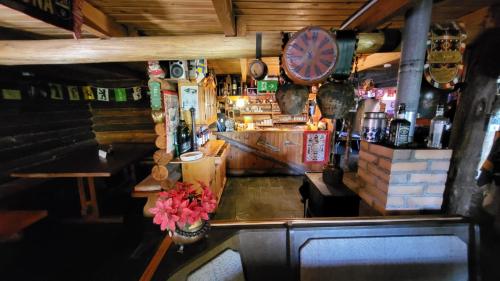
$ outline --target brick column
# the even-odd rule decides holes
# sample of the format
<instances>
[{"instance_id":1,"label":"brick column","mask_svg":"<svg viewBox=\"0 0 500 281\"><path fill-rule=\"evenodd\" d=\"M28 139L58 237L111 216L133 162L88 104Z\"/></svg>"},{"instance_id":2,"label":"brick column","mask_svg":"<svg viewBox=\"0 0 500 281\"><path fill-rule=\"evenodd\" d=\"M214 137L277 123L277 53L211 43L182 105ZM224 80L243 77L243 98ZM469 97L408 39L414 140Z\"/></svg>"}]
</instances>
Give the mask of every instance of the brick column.
<instances>
[{"instance_id":1,"label":"brick column","mask_svg":"<svg viewBox=\"0 0 500 281\"><path fill-rule=\"evenodd\" d=\"M423 210L439 210L442 204L444 191L452 150L444 149L394 149L362 141L359 155L358 170L355 184L348 178L345 183L358 194L367 203L383 214L400 213L400 212L417 213Z\"/></svg>"}]
</instances>

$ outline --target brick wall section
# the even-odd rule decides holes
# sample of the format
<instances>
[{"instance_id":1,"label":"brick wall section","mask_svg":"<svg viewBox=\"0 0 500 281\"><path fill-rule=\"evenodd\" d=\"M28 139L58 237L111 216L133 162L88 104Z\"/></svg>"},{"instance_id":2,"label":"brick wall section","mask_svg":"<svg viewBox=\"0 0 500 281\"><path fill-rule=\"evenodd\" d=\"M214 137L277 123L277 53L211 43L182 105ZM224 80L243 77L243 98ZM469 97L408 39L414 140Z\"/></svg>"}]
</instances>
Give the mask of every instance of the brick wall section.
<instances>
[{"instance_id":1,"label":"brick wall section","mask_svg":"<svg viewBox=\"0 0 500 281\"><path fill-rule=\"evenodd\" d=\"M384 214L396 211L440 210L443 199L443 194L452 152L452 150L442 149L394 149L375 144L362 141L359 158L357 178L363 183L357 185L356 191L365 202Z\"/></svg>"}]
</instances>

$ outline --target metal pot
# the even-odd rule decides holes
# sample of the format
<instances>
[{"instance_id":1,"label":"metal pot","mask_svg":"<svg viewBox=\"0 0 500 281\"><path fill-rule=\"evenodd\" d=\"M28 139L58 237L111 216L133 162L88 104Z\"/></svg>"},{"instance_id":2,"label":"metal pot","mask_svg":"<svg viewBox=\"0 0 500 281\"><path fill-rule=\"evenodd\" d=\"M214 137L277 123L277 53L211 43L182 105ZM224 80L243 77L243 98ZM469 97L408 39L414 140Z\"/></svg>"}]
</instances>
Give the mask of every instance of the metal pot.
<instances>
[{"instance_id":1,"label":"metal pot","mask_svg":"<svg viewBox=\"0 0 500 281\"><path fill-rule=\"evenodd\" d=\"M386 126L387 124L386 114L383 112L365 112L364 115L362 132L362 136L364 140L368 142L377 143L383 140Z\"/></svg>"}]
</instances>

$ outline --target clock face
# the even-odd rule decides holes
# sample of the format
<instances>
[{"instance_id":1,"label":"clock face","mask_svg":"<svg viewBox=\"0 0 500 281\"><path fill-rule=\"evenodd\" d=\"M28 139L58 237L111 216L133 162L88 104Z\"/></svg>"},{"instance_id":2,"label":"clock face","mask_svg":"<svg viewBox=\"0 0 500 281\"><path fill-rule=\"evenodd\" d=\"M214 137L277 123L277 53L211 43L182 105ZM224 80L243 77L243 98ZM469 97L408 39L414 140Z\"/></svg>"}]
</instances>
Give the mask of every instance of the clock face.
<instances>
[{"instance_id":1,"label":"clock face","mask_svg":"<svg viewBox=\"0 0 500 281\"><path fill-rule=\"evenodd\" d=\"M338 53L337 46L335 39L330 32L319 27L307 27L296 33L289 41L286 45L283 52L283 66L288 77L296 83L306 85L310 85L324 80L330 76L334 69Z\"/></svg>"}]
</instances>

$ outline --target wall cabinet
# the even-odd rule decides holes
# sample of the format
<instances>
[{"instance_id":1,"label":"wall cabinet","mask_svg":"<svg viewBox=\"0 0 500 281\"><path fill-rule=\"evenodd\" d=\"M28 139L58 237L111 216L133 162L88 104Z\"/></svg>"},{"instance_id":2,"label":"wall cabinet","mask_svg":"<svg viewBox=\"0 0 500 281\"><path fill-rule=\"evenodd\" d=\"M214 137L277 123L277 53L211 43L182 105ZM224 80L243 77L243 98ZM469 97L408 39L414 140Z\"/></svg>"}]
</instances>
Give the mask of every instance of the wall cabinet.
<instances>
[{"instance_id":1,"label":"wall cabinet","mask_svg":"<svg viewBox=\"0 0 500 281\"><path fill-rule=\"evenodd\" d=\"M204 86L195 82L185 80L181 80L178 82L179 102L180 109L187 123L191 124L190 108L194 108L196 117L195 124L198 125L209 125L217 121L217 103L216 90Z\"/></svg>"}]
</instances>

